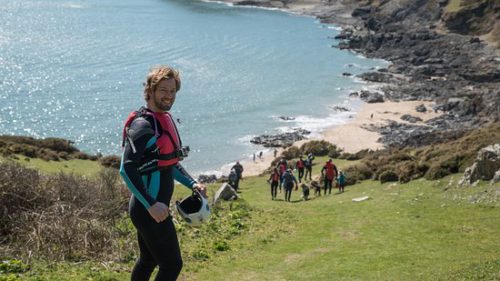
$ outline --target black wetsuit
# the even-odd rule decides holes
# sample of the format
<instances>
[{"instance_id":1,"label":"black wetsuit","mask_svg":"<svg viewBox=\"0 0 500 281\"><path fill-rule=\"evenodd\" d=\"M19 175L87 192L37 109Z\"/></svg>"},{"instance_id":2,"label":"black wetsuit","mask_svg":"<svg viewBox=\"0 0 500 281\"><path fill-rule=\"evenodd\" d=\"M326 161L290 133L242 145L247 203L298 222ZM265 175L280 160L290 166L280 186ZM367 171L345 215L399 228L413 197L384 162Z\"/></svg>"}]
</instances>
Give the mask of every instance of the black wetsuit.
<instances>
[{"instance_id":1,"label":"black wetsuit","mask_svg":"<svg viewBox=\"0 0 500 281\"><path fill-rule=\"evenodd\" d=\"M283 177L283 184L285 191L285 201L286 201L290 202L292 190L293 190L294 183L297 184L297 180L296 179L291 172L287 171L283 174L282 179Z\"/></svg>"},{"instance_id":2,"label":"black wetsuit","mask_svg":"<svg viewBox=\"0 0 500 281\"><path fill-rule=\"evenodd\" d=\"M234 191L238 191L239 187L239 181L241 180L243 171L243 166L241 164L237 163L238 164L233 165L232 169L234 169L236 173L237 176L235 181L233 183L233 188L236 190Z\"/></svg>"},{"instance_id":3,"label":"black wetsuit","mask_svg":"<svg viewBox=\"0 0 500 281\"><path fill-rule=\"evenodd\" d=\"M132 222L137 229L137 233L140 255L133 269L131 279L133 281L141 281L149 279L155 267L159 265L159 270L155 280L176 280L182 268L183 264L175 228L171 216L158 224L146 210L157 202L161 202L169 206L174 186L174 179L191 189L196 182L182 167L179 163L171 166L163 167L159 170L153 171L147 174L141 174L138 169L144 162L144 151L156 149L156 137L154 133L152 116L137 117L131 124L129 130L129 139L125 144L121 165L120 172L132 194L129 204L129 211Z\"/></svg>"}]
</instances>

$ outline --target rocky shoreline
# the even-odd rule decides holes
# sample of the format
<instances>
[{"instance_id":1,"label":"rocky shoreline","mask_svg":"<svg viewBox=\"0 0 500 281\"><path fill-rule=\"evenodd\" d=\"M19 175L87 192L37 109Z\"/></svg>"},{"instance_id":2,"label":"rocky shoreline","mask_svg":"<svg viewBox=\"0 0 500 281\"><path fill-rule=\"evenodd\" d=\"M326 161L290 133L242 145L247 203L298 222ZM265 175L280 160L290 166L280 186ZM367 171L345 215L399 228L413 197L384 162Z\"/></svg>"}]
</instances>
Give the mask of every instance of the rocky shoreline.
<instances>
[{"instance_id":1,"label":"rocky shoreline","mask_svg":"<svg viewBox=\"0 0 500 281\"><path fill-rule=\"evenodd\" d=\"M367 81L385 83L381 90L383 98L375 93L365 93L365 101L375 102L388 101L433 101L437 104L432 110L446 113L427 121L424 126L409 125L392 122L387 125L369 128L383 134L379 141L390 147L417 146L454 139L466 130L478 128L487 123L500 121L500 51L484 41L473 32L457 23L457 16L446 10L447 0L433 1L429 0L415 1L404 0L374 1L322 1L318 0L280 1L259 0L251 1L230 1L234 4L278 8L316 17L325 23L333 23L341 26L344 30L334 39L341 40L335 47L358 52L370 58L381 58L392 62L388 68L362 74L359 77ZM457 12L463 17L473 17L480 12L487 16L493 13L493 20L500 12L500 5L488 0L479 0L474 7L467 7ZM498 26L498 22L495 21L489 25ZM450 29L454 31L467 34L452 33Z\"/></svg>"}]
</instances>

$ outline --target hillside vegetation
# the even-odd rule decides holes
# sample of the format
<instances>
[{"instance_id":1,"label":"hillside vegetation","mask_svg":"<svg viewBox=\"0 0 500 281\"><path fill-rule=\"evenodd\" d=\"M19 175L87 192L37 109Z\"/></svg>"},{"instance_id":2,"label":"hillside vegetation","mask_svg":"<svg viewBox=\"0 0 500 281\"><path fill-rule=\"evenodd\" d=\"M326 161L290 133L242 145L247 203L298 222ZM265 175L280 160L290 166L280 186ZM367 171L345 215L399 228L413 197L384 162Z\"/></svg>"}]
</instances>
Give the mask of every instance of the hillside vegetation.
<instances>
[{"instance_id":1,"label":"hillside vegetation","mask_svg":"<svg viewBox=\"0 0 500 281\"><path fill-rule=\"evenodd\" d=\"M500 2L493 0L449 0L442 18L446 26L451 32L455 32L460 34L475 35L484 35L490 42L495 44L497 48L500 47L500 24L499 20L500 16Z\"/></svg>"},{"instance_id":2,"label":"hillside vegetation","mask_svg":"<svg viewBox=\"0 0 500 281\"><path fill-rule=\"evenodd\" d=\"M500 277L500 253L496 246L500 244L499 206L500 186L482 183L472 188L461 188L456 185L459 175L455 174L438 181L416 180L403 184L367 180L349 187L345 193L323 196L306 201L301 201L300 192L294 191L291 204L281 200L271 201L267 176L245 178L241 184L241 200L226 202L215 208L211 222L199 228L191 228L179 223L178 228L185 264L180 280L431 280L493 280ZM87 182L82 177L72 181L80 191L73 190L73 197L59 197L53 193L58 185L45 185L53 200L38 208L22 203L15 203L18 208L7 213L19 224L28 213L48 216L42 221L25 220L26 229L10 228L6 231L22 230L1 243L0 257L4 260L0 280L128 280L129 271L136 256L135 233L125 212L128 194L100 191L88 192L91 183L102 181L103 174L95 181ZM52 228L38 228L42 222L49 226L51 212L42 210L53 210L60 218ZM40 244L32 244L34 239L22 240L25 236L35 235L29 229L40 229L37 239L46 239ZM178 199L188 194L188 189L179 186L173 196ZM313 173L317 174L326 157L316 157ZM345 160L334 160L344 170L354 162ZM352 198L370 196L368 201L353 203ZM109 181L107 185L123 190L121 183ZM117 203L116 208L107 208L102 203L109 200L108 204ZM213 195L219 184L209 186L209 193ZM27 189L34 186L32 179L22 186ZM1 184L2 199L9 187ZM61 185L59 193L71 185ZM102 215L92 214L99 209ZM18 172L24 168L14 166Z\"/></svg>"}]
</instances>

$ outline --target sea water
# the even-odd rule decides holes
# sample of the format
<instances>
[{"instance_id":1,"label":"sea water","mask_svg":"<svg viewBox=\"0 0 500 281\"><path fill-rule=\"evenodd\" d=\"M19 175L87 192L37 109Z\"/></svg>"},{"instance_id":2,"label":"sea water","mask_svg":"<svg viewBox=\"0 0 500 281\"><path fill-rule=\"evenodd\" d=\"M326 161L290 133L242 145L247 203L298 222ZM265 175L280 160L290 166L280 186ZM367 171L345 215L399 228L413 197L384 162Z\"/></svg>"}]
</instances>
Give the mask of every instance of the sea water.
<instances>
[{"instance_id":1,"label":"sea water","mask_svg":"<svg viewBox=\"0 0 500 281\"><path fill-rule=\"evenodd\" d=\"M187 0L44 0L0 0L0 134L33 136L37 138L58 137L72 140L79 149L92 154L121 154L121 132L124 121L129 113L144 104L142 83L150 67L159 64L168 64L180 69L182 86L171 112L177 120L183 143L191 147L191 154L183 163L193 174L218 171L227 163L247 159L265 148L250 144L251 137L263 134L274 134L300 128L312 131L313 136L326 127L345 122L351 113L340 113L331 109L335 105L356 108L347 94L364 86L361 82L341 74L347 72L354 75L387 65L384 61L367 59L354 53L333 48L339 42L332 39L340 30L334 26L325 25L312 18L277 11ZM279 116L288 116L296 119L284 121Z\"/></svg>"}]
</instances>

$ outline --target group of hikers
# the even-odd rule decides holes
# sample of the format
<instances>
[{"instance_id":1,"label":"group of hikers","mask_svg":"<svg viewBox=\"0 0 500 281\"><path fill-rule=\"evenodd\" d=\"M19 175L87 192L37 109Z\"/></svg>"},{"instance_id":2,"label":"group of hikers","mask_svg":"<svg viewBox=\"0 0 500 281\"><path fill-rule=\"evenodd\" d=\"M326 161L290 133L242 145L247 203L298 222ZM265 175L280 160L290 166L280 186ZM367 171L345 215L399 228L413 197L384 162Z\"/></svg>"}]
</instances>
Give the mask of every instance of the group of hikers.
<instances>
[{"instance_id":1,"label":"group of hikers","mask_svg":"<svg viewBox=\"0 0 500 281\"><path fill-rule=\"evenodd\" d=\"M344 192L346 178L344 172L337 169L336 165L329 159L322 168L319 182L316 180L312 180L312 169L314 157L312 153L309 153L305 161L301 155L298 161L294 165L289 165L285 159L281 159L273 170L268 180L271 186L271 196L272 200L276 200L278 188L281 194L283 188L285 192L285 201L290 202L291 194L293 189L298 190L299 183L302 189L302 197L304 200L308 200L310 187L306 183L302 183L302 177L306 182L309 177L310 185L315 191L315 196L321 196L321 182L323 182L324 194L330 194L333 186L333 181L335 180L340 193ZM293 172L292 168L293 166L297 172L298 181Z\"/></svg>"}]
</instances>

